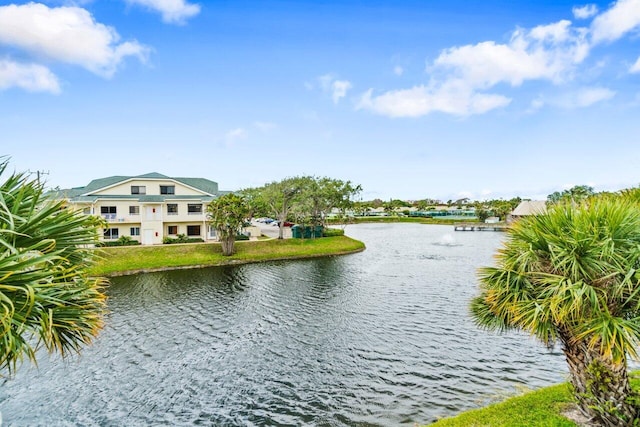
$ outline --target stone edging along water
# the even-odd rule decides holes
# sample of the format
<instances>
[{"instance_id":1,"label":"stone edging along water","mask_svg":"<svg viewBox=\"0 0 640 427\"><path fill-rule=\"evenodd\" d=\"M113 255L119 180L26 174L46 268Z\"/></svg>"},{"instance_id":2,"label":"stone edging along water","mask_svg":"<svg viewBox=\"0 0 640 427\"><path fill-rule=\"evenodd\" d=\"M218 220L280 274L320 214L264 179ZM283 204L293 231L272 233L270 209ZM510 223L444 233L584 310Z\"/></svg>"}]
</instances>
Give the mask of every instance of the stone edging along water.
<instances>
[{"instance_id":1,"label":"stone edging along water","mask_svg":"<svg viewBox=\"0 0 640 427\"><path fill-rule=\"evenodd\" d=\"M198 269L202 268L226 266L230 266L278 261L298 260L305 259L321 258L346 255L362 252L367 248L365 247L360 248L348 251L341 251L332 253L305 255L298 255L277 257L261 259L242 259L244 260L232 259L210 264L200 264L180 266L149 268L136 269L107 273L101 276L108 277L115 277L157 272L177 270Z\"/></svg>"}]
</instances>

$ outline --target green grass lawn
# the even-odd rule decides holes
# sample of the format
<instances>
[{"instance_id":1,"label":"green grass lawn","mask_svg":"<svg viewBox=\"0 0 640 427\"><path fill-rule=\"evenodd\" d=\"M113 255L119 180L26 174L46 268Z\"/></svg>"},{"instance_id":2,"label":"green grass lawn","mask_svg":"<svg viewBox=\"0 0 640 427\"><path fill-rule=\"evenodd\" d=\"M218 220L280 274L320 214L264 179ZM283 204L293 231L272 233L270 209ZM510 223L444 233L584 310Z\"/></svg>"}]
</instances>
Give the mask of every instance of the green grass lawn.
<instances>
[{"instance_id":1,"label":"green grass lawn","mask_svg":"<svg viewBox=\"0 0 640 427\"><path fill-rule=\"evenodd\" d=\"M97 249L100 253L101 258L91 271L92 276L115 275L132 272L187 267L211 266L284 259L291 259L335 255L360 251L365 248L363 243L345 236L338 236L313 239L296 239L236 242L236 254L228 257L222 256L220 245L216 243L171 245L110 247Z\"/></svg>"},{"instance_id":2,"label":"green grass lawn","mask_svg":"<svg viewBox=\"0 0 640 427\"><path fill-rule=\"evenodd\" d=\"M443 419L429 425L429 427L509 427L576 426L576 424L561 415L562 411L570 406L573 401L568 383L564 383L531 392L482 408L465 412L457 416ZM634 390L640 390L640 373L634 371L631 375L631 384Z\"/></svg>"}]
</instances>

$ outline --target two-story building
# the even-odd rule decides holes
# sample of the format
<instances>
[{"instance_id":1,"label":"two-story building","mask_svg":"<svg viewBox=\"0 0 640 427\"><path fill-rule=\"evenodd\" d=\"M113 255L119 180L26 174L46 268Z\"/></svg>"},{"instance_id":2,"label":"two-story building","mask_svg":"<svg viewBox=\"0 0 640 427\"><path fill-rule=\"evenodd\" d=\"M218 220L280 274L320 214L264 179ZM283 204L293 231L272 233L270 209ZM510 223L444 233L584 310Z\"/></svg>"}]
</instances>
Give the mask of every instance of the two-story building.
<instances>
[{"instance_id":1,"label":"two-story building","mask_svg":"<svg viewBox=\"0 0 640 427\"><path fill-rule=\"evenodd\" d=\"M203 178L173 178L157 173L135 176L115 176L93 180L87 186L58 191L58 196L67 200L70 206L81 209L87 214L102 216L108 224L103 232L103 240L116 240L122 236L129 236L145 245L160 244L164 237L175 237L180 234L205 240L216 239L215 230L209 227L206 220L206 205L223 192L219 192L217 183Z\"/></svg>"}]
</instances>

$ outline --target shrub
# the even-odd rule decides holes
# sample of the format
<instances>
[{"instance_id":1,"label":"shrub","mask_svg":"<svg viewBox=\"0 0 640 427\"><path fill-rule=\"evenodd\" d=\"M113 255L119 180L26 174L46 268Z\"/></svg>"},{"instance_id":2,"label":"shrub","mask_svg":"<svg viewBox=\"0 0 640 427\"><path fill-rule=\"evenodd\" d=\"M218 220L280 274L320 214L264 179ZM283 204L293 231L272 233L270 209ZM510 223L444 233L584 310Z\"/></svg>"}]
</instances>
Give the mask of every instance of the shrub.
<instances>
[{"instance_id":1,"label":"shrub","mask_svg":"<svg viewBox=\"0 0 640 427\"><path fill-rule=\"evenodd\" d=\"M329 228L324 228L323 233L323 237L329 237L342 236L344 235L344 231L343 229Z\"/></svg>"},{"instance_id":2,"label":"shrub","mask_svg":"<svg viewBox=\"0 0 640 427\"><path fill-rule=\"evenodd\" d=\"M248 236L244 234L237 234L235 238L236 241L250 240L249 236Z\"/></svg>"},{"instance_id":3,"label":"shrub","mask_svg":"<svg viewBox=\"0 0 640 427\"><path fill-rule=\"evenodd\" d=\"M120 238L114 241L106 241L100 242L95 246L103 247L126 246L131 246L138 245L142 244L139 241L135 240L128 236L121 236Z\"/></svg>"},{"instance_id":4,"label":"shrub","mask_svg":"<svg viewBox=\"0 0 640 427\"><path fill-rule=\"evenodd\" d=\"M169 244L190 243L198 243L203 242L205 241L201 238L190 238L183 234L178 234L176 238L166 237L163 238L163 244Z\"/></svg>"}]
</instances>

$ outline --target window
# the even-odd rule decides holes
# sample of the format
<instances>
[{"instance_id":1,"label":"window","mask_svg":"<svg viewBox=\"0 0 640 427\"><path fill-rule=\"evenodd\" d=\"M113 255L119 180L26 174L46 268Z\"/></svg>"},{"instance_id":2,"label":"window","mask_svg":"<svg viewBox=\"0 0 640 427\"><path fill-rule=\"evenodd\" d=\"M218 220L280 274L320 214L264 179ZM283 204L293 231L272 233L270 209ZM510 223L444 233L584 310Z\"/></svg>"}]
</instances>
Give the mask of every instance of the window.
<instances>
[{"instance_id":1,"label":"window","mask_svg":"<svg viewBox=\"0 0 640 427\"><path fill-rule=\"evenodd\" d=\"M86 207L83 209L83 213L86 215L90 215L91 213L91 209L90 207Z\"/></svg>"},{"instance_id":2,"label":"window","mask_svg":"<svg viewBox=\"0 0 640 427\"><path fill-rule=\"evenodd\" d=\"M131 193L132 195L135 194L145 195L146 193L146 186L131 186Z\"/></svg>"},{"instance_id":3,"label":"window","mask_svg":"<svg viewBox=\"0 0 640 427\"><path fill-rule=\"evenodd\" d=\"M167 209L168 215L177 215L178 213L178 205L176 204L167 204Z\"/></svg>"},{"instance_id":4,"label":"window","mask_svg":"<svg viewBox=\"0 0 640 427\"><path fill-rule=\"evenodd\" d=\"M187 236L200 236L200 225L188 225L187 228Z\"/></svg>"},{"instance_id":5,"label":"window","mask_svg":"<svg viewBox=\"0 0 640 427\"><path fill-rule=\"evenodd\" d=\"M118 239L119 237L119 232L118 228L109 228L104 230L103 236L104 240L111 240Z\"/></svg>"},{"instance_id":6,"label":"window","mask_svg":"<svg viewBox=\"0 0 640 427\"><path fill-rule=\"evenodd\" d=\"M174 195L175 193L175 186L165 186L161 185L160 188L160 194L163 195Z\"/></svg>"},{"instance_id":7,"label":"window","mask_svg":"<svg viewBox=\"0 0 640 427\"><path fill-rule=\"evenodd\" d=\"M172 226L168 226L168 234L171 235L177 235L178 233L178 227L175 225L170 225Z\"/></svg>"},{"instance_id":8,"label":"window","mask_svg":"<svg viewBox=\"0 0 640 427\"><path fill-rule=\"evenodd\" d=\"M115 220L116 218L117 211L116 206L103 206L99 209L101 209L101 214L105 219L110 220Z\"/></svg>"},{"instance_id":9,"label":"window","mask_svg":"<svg viewBox=\"0 0 640 427\"><path fill-rule=\"evenodd\" d=\"M188 214L192 215L193 214L201 214L202 212L202 204L188 204Z\"/></svg>"},{"instance_id":10,"label":"window","mask_svg":"<svg viewBox=\"0 0 640 427\"><path fill-rule=\"evenodd\" d=\"M140 214L140 210L139 206L129 206L129 214L132 215L138 215Z\"/></svg>"},{"instance_id":11,"label":"window","mask_svg":"<svg viewBox=\"0 0 640 427\"><path fill-rule=\"evenodd\" d=\"M130 230L130 235L133 236L139 236L140 234L140 227L131 227Z\"/></svg>"}]
</instances>

